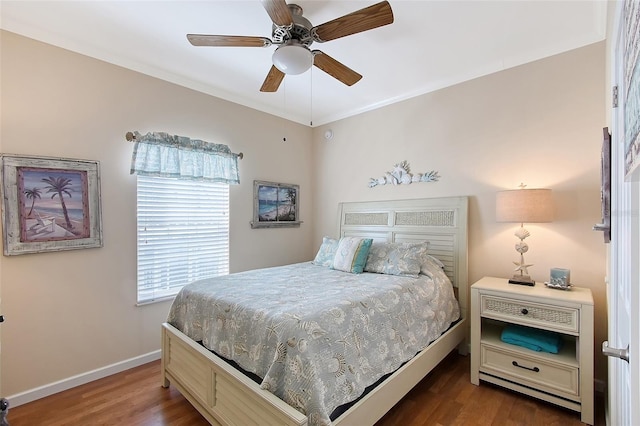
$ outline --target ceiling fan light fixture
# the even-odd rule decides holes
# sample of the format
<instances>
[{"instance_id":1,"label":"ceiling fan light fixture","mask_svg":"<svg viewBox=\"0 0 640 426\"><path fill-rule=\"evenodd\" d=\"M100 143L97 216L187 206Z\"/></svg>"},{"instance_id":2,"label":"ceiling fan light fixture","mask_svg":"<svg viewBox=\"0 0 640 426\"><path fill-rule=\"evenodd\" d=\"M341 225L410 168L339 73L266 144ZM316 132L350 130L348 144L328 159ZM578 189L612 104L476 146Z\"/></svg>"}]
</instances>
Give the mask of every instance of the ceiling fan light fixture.
<instances>
[{"instance_id":1,"label":"ceiling fan light fixture","mask_svg":"<svg viewBox=\"0 0 640 426\"><path fill-rule=\"evenodd\" d=\"M305 46L298 44L291 43L278 47L273 54L272 59L274 66L287 75L295 75L303 73L311 67L313 62L313 53Z\"/></svg>"}]
</instances>

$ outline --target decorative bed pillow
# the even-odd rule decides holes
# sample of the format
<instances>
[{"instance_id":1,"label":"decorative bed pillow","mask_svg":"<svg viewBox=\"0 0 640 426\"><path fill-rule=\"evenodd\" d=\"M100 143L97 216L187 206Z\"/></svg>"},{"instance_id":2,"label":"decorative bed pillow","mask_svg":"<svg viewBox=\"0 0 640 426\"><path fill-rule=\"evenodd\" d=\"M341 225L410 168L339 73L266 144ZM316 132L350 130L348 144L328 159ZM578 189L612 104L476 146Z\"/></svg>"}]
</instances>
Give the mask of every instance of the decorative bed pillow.
<instances>
[{"instance_id":1,"label":"decorative bed pillow","mask_svg":"<svg viewBox=\"0 0 640 426\"><path fill-rule=\"evenodd\" d=\"M428 253L429 242L425 242L419 243L405 243L409 246L410 250L415 251L414 255L419 259L420 263L420 274L431 276L431 271L433 271L433 268L438 268L444 270L444 264L438 259Z\"/></svg>"},{"instance_id":2,"label":"decorative bed pillow","mask_svg":"<svg viewBox=\"0 0 640 426\"><path fill-rule=\"evenodd\" d=\"M444 264L440 260L433 256L427 254L422 260L421 269L420 273L433 278L433 275L439 273L443 273L445 268Z\"/></svg>"},{"instance_id":3,"label":"decorative bed pillow","mask_svg":"<svg viewBox=\"0 0 640 426\"><path fill-rule=\"evenodd\" d=\"M333 266L333 262L338 245L338 240L330 238L325 236L321 245L317 253L315 259L311 262L316 265L323 266L331 268Z\"/></svg>"},{"instance_id":4,"label":"decorative bed pillow","mask_svg":"<svg viewBox=\"0 0 640 426\"><path fill-rule=\"evenodd\" d=\"M365 265L370 248L372 244L372 239L353 237L343 237L339 240L338 245L333 261L333 269L354 273L362 273Z\"/></svg>"},{"instance_id":5,"label":"decorative bed pillow","mask_svg":"<svg viewBox=\"0 0 640 426\"><path fill-rule=\"evenodd\" d=\"M404 275L417 277L421 271L422 259L426 254L427 243L386 243L372 243L364 270L368 272L396 275Z\"/></svg>"},{"instance_id":6,"label":"decorative bed pillow","mask_svg":"<svg viewBox=\"0 0 640 426\"><path fill-rule=\"evenodd\" d=\"M425 260L427 261L425 263L430 263L434 265L440 269L444 270L445 269L445 265L437 258L431 255L427 254ZM424 264L422 265L425 266Z\"/></svg>"}]
</instances>

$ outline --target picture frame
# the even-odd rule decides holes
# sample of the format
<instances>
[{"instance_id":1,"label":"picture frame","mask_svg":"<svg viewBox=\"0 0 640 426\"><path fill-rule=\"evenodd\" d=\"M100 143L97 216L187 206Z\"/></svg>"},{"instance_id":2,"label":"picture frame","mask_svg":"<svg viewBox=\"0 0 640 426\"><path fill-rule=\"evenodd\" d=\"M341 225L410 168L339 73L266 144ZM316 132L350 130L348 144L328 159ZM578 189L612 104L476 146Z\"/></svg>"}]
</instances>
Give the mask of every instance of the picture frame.
<instances>
[{"instance_id":1,"label":"picture frame","mask_svg":"<svg viewBox=\"0 0 640 426\"><path fill-rule=\"evenodd\" d=\"M299 185L264 181L254 180L254 199L252 228L266 228L299 227L302 222L299 220Z\"/></svg>"},{"instance_id":2,"label":"picture frame","mask_svg":"<svg viewBox=\"0 0 640 426\"><path fill-rule=\"evenodd\" d=\"M2 181L0 188L3 200L1 216L3 227L3 252L5 256L99 247L103 247L99 165L96 161L34 156L29 156L2 154L0 158Z\"/></svg>"},{"instance_id":3,"label":"picture frame","mask_svg":"<svg viewBox=\"0 0 640 426\"><path fill-rule=\"evenodd\" d=\"M570 280L570 270L563 268L550 268L550 278L549 282L545 283L548 287L563 290L570 290L572 286Z\"/></svg>"},{"instance_id":4,"label":"picture frame","mask_svg":"<svg viewBox=\"0 0 640 426\"><path fill-rule=\"evenodd\" d=\"M621 134L624 142L624 172L626 181L639 181L640 149L640 37L636 36L640 24L640 5L637 1L626 0L623 7L624 39L626 39L623 56L623 83L619 90L620 103L623 107L623 114L624 128Z\"/></svg>"}]
</instances>

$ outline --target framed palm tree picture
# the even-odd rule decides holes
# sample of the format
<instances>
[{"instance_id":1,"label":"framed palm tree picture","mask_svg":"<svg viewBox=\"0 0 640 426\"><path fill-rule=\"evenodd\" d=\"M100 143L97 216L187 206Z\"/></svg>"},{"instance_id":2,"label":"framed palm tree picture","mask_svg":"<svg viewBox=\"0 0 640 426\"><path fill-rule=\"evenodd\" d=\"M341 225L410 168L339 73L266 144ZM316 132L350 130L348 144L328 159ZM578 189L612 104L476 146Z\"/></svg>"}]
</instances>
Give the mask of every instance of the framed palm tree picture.
<instances>
[{"instance_id":1,"label":"framed palm tree picture","mask_svg":"<svg viewBox=\"0 0 640 426\"><path fill-rule=\"evenodd\" d=\"M9 155L1 155L2 177L2 214L4 255L11 255L99 247L103 246L102 237L99 163L95 161L44 157Z\"/></svg>"},{"instance_id":2,"label":"framed palm tree picture","mask_svg":"<svg viewBox=\"0 0 640 426\"><path fill-rule=\"evenodd\" d=\"M254 180L254 207L253 220L251 223L252 228L287 227L299 227L302 222L299 219L299 185L270 182Z\"/></svg>"}]
</instances>

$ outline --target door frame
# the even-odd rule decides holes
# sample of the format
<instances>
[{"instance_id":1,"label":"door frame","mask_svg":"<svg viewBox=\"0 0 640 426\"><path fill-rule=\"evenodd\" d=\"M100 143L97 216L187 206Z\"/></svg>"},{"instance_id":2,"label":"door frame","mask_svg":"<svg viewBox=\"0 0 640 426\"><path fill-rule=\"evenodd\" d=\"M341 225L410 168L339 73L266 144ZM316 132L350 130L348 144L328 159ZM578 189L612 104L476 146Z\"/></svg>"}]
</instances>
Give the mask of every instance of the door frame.
<instances>
[{"instance_id":1,"label":"door frame","mask_svg":"<svg viewBox=\"0 0 640 426\"><path fill-rule=\"evenodd\" d=\"M607 296L608 304L608 337L610 346L623 349L629 344L630 359L629 364L619 358L608 358L608 395L606 415L607 425L640 424L640 406L632 400L632 395L638 395L640 388L640 365L639 361L640 327L632 325L640 323L640 275L638 267L640 259L640 189L640 171L636 170L635 175L625 181L624 170L625 145L624 138L624 123L625 93L623 73L624 45L624 10L625 0L615 2L615 7L608 9L614 13L612 30L608 33L612 39L610 55L610 87L618 86L618 106L611 109L612 142L611 147L611 217L612 235L609 251Z\"/></svg>"}]
</instances>

